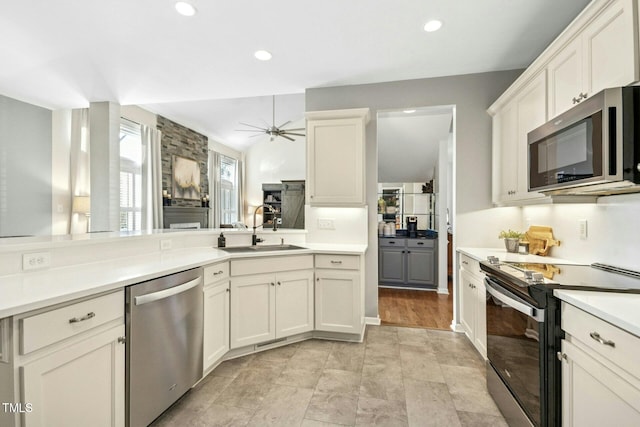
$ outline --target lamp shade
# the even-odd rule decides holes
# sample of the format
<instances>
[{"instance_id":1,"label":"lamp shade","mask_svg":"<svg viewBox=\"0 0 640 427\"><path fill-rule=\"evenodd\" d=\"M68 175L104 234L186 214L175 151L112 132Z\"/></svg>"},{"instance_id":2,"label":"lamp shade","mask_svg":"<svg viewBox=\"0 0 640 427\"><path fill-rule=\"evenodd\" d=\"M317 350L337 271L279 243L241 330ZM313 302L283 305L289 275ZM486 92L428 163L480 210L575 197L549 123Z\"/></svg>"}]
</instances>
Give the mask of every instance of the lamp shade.
<instances>
[{"instance_id":1,"label":"lamp shade","mask_svg":"<svg viewBox=\"0 0 640 427\"><path fill-rule=\"evenodd\" d=\"M72 211L75 213L87 214L90 213L90 196L74 196L73 200Z\"/></svg>"}]
</instances>

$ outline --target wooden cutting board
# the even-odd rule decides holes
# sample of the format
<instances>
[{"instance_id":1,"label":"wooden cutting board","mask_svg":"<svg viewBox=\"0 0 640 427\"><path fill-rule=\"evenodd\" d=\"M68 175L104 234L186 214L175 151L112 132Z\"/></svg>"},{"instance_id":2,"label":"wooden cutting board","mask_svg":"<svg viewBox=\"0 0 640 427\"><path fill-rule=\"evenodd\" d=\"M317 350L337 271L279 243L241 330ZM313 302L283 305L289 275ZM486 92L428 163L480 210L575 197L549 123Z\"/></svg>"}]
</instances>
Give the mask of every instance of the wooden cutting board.
<instances>
[{"instance_id":1,"label":"wooden cutting board","mask_svg":"<svg viewBox=\"0 0 640 427\"><path fill-rule=\"evenodd\" d=\"M551 247L560 245L560 241L554 239L552 228L548 226L538 226L532 225L525 233L525 238L529 243L529 253L534 255L547 256Z\"/></svg>"}]
</instances>

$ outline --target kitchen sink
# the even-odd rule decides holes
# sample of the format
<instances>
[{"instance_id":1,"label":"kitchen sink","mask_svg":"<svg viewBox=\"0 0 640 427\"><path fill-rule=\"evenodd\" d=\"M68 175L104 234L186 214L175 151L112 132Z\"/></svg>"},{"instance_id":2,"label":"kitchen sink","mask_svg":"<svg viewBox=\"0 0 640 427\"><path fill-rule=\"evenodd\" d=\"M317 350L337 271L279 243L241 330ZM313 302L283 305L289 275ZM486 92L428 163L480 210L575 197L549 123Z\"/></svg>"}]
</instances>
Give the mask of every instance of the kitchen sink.
<instances>
[{"instance_id":1,"label":"kitchen sink","mask_svg":"<svg viewBox=\"0 0 640 427\"><path fill-rule=\"evenodd\" d=\"M294 245L288 244L279 244L275 245L260 245L252 246L236 247L232 247L218 248L230 253L241 253L264 252L276 251L295 250L301 250L306 248Z\"/></svg>"}]
</instances>

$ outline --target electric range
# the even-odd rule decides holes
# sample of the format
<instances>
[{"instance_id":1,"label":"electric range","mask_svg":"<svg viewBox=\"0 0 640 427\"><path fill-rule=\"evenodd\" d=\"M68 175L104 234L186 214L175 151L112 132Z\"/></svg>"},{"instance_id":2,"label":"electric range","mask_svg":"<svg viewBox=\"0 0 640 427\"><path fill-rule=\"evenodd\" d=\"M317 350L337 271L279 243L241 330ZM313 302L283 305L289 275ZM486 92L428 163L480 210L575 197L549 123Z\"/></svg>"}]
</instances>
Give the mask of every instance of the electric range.
<instances>
[{"instance_id":1,"label":"electric range","mask_svg":"<svg viewBox=\"0 0 640 427\"><path fill-rule=\"evenodd\" d=\"M553 289L573 289L623 293L640 293L640 273L633 271L601 264L583 265L567 265L532 263L502 262L491 256L488 261L481 262L480 267L486 274L487 367L487 384L490 392L510 426L561 426L561 365L557 357L564 335L561 329L560 301L553 296Z\"/></svg>"}]
</instances>

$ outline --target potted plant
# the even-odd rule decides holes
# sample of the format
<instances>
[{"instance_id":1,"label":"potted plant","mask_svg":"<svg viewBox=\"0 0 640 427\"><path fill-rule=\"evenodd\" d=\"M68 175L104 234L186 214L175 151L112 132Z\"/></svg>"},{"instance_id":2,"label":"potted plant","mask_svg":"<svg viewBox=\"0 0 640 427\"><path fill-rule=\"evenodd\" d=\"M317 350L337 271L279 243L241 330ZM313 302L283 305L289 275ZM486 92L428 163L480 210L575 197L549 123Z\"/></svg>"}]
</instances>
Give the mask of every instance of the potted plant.
<instances>
[{"instance_id":1,"label":"potted plant","mask_svg":"<svg viewBox=\"0 0 640 427\"><path fill-rule=\"evenodd\" d=\"M505 245L507 252L517 253L518 251L520 241L525 235L521 233L510 229L507 231L502 230L498 236L500 239L504 239Z\"/></svg>"}]
</instances>

